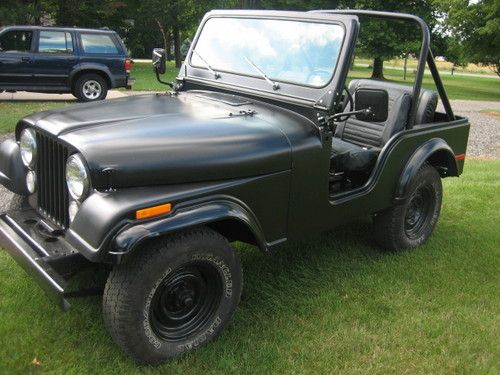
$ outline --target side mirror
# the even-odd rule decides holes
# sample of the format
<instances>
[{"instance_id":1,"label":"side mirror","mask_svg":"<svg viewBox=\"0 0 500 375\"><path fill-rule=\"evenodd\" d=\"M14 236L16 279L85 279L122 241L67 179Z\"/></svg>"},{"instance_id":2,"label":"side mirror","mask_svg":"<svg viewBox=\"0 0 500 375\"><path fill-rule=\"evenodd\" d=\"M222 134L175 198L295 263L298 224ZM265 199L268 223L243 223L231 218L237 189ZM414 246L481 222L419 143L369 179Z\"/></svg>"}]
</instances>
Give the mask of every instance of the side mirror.
<instances>
[{"instance_id":1,"label":"side mirror","mask_svg":"<svg viewBox=\"0 0 500 375\"><path fill-rule=\"evenodd\" d=\"M159 74L164 74L166 71L166 52L164 49L160 48L154 48L152 54L152 64L155 71Z\"/></svg>"},{"instance_id":2,"label":"side mirror","mask_svg":"<svg viewBox=\"0 0 500 375\"><path fill-rule=\"evenodd\" d=\"M383 122L387 120L388 114L388 105L389 100L387 91L378 89L360 89L355 92L355 111L365 111L365 113L356 114L357 120L372 122Z\"/></svg>"}]
</instances>

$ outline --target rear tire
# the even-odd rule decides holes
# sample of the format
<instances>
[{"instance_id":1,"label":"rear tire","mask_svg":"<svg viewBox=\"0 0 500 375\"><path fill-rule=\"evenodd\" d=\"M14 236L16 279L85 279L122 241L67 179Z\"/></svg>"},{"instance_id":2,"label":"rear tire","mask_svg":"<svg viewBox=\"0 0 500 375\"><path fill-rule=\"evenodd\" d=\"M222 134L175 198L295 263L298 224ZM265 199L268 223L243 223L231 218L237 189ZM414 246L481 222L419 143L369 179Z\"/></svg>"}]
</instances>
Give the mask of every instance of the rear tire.
<instances>
[{"instance_id":1,"label":"rear tire","mask_svg":"<svg viewBox=\"0 0 500 375\"><path fill-rule=\"evenodd\" d=\"M142 248L123 264L118 265L112 270L105 288L103 302L103 313L106 326L114 340L121 348L139 362L146 364L156 364L185 352L195 349L220 335L231 319L239 302L242 288L242 273L239 258L225 238L206 227L159 239Z\"/></svg>"},{"instance_id":2,"label":"rear tire","mask_svg":"<svg viewBox=\"0 0 500 375\"><path fill-rule=\"evenodd\" d=\"M108 90L108 85L106 81L101 75L95 74L89 73L91 74L85 74L78 78L74 86L73 95L83 102L89 102L102 100L106 98Z\"/></svg>"},{"instance_id":3,"label":"rear tire","mask_svg":"<svg viewBox=\"0 0 500 375\"><path fill-rule=\"evenodd\" d=\"M402 250L416 247L424 243L431 235L436 225L440 214L442 199L442 185L440 176L436 169L430 165L426 163L419 170L411 182L408 193L408 198L404 204L393 207L374 216L374 221L375 237L378 243L382 248L393 251Z\"/></svg>"}]
</instances>

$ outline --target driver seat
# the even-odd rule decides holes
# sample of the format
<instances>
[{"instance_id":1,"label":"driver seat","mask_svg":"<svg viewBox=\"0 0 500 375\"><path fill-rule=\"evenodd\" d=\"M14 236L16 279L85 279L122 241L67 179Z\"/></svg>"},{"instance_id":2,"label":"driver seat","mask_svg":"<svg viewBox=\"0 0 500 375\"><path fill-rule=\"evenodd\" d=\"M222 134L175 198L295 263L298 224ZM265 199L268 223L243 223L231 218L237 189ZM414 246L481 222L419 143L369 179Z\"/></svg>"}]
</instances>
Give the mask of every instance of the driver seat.
<instances>
[{"instance_id":1,"label":"driver seat","mask_svg":"<svg viewBox=\"0 0 500 375\"><path fill-rule=\"evenodd\" d=\"M350 82L348 89L353 96L358 89L375 89L387 91L389 101L388 116L385 122L368 122L359 120L354 116L339 124L332 139L332 146L331 167L333 173L345 172L348 178L356 179L370 173L382 148L393 135L405 129L409 118L409 112L411 107L413 87L387 82L365 79L358 79ZM417 110L416 124L425 124L433 121L438 99L437 92L422 89Z\"/></svg>"}]
</instances>

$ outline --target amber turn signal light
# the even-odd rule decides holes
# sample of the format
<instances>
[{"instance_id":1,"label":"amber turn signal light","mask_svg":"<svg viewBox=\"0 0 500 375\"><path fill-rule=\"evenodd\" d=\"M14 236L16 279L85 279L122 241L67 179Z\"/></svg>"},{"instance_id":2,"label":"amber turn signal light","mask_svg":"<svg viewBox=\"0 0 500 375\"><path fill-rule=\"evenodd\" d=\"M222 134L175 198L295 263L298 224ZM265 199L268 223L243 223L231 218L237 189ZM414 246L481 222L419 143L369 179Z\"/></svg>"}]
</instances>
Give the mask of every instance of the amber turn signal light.
<instances>
[{"instance_id":1,"label":"amber turn signal light","mask_svg":"<svg viewBox=\"0 0 500 375\"><path fill-rule=\"evenodd\" d=\"M137 210L135 216L137 220L149 218L159 216L168 213L172 211L172 204L169 203L156 206L146 208L139 210Z\"/></svg>"}]
</instances>

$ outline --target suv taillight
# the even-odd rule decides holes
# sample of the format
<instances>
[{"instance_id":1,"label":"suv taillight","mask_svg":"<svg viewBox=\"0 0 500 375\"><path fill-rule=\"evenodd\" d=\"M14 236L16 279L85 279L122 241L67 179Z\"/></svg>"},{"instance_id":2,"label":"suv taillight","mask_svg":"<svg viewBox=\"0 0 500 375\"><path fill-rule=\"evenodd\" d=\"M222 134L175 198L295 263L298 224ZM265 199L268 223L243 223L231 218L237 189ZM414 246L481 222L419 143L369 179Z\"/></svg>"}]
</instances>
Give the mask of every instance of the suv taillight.
<instances>
[{"instance_id":1,"label":"suv taillight","mask_svg":"<svg viewBox=\"0 0 500 375\"><path fill-rule=\"evenodd\" d=\"M133 60L130 59L126 59L124 63L124 67L126 72L129 73L130 73L130 72L132 68L133 62L134 64Z\"/></svg>"}]
</instances>

